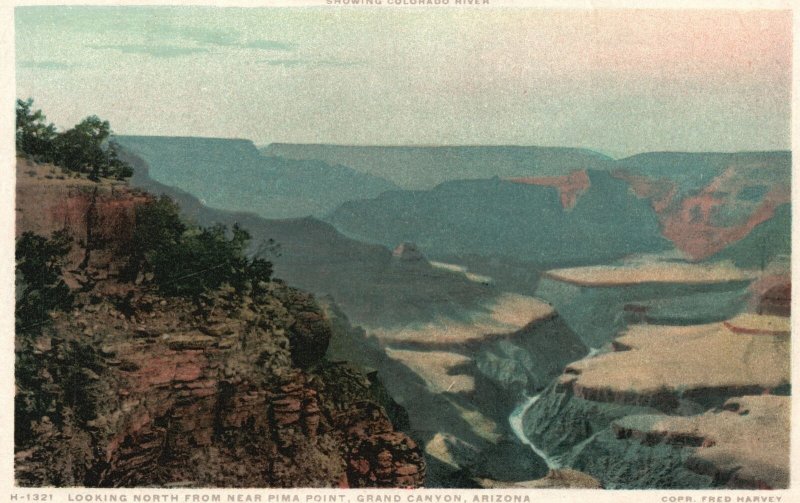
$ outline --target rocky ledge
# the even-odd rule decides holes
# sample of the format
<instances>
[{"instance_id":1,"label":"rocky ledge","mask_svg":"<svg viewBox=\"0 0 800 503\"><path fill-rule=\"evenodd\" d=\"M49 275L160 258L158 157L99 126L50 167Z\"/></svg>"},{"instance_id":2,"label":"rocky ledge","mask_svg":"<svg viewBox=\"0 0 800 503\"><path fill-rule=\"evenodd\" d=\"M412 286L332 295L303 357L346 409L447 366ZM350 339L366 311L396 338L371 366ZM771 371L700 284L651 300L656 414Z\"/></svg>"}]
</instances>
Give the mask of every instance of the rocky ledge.
<instances>
[{"instance_id":1,"label":"rocky ledge","mask_svg":"<svg viewBox=\"0 0 800 503\"><path fill-rule=\"evenodd\" d=\"M324 358L332 333L330 322L312 296L275 280L241 292L226 286L195 298L165 297L152 284L120 280L119 251L129 244L136 221L136 207L153 199L148 194L129 189L125 184L104 180L98 183L66 174L53 166L40 166L20 160L18 164L17 231L45 235L64 229L74 241L62 274L74 297L71 312L53 312L39 331L17 335L15 473L18 485L29 486L360 487L420 487L425 483L426 467L421 450L411 438L396 428L386 411L398 408L376 379L371 379L346 362L331 362Z\"/></svg>"},{"instance_id":2,"label":"rocky ledge","mask_svg":"<svg viewBox=\"0 0 800 503\"><path fill-rule=\"evenodd\" d=\"M501 482L489 479L478 479L478 483L482 488L491 489L604 489L597 479L579 471L571 469L554 469L548 471L547 475L543 478L529 481L509 483L507 482Z\"/></svg>"},{"instance_id":3,"label":"rocky ledge","mask_svg":"<svg viewBox=\"0 0 800 503\"><path fill-rule=\"evenodd\" d=\"M788 321L770 315L744 314L724 322L695 326L669 326L635 325L610 344L610 351L569 364L562 375L528 408L523 421L526 436L560 466L579 470L593 476L608 488L702 488L713 487L760 488L786 488L789 468L787 448L789 431L788 416L790 397L789 335L785 328Z\"/></svg>"},{"instance_id":4,"label":"rocky ledge","mask_svg":"<svg viewBox=\"0 0 800 503\"><path fill-rule=\"evenodd\" d=\"M558 390L569 389L575 396L593 401L653 407L666 412L673 412L683 400L695 400L708 407L719 406L727 398L739 394L786 393L790 382L788 319L747 313L725 322L696 326L680 326L634 325L625 334L611 342L614 351L568 365L558 381Z\"/></svg>"},{"instance_id":5,"label":"rocky ledge","mask_svg":"<svg viewBox=\"0 0 800 503\"><path fill-rule=\"evenodd\" d=\"M712 476L714 480L727 480L726 485L736 488L778 488L789 487L789 466L790 398L785 396L746 396L728 399L721 409L690 417L668 417L657 415L629 416L613 423L612 427L618 438L629 438L647 444L666 443L672 445L697 447L687 461L688 466L699 473Z\"/></svg>"},{"instance_id":6,"label":"rocky ledge","mask_svg":"<svg viewBox=\"0 0 800 503\"><path fill-rule=\"evenodd\" d=\"M157 485L178 482L196 486L365 487L419 487L424 481L425 465L416 442L394 428L378 398L384 392L346 363L331 363L321 359L304 368L293 365L294 355L314 353L314 346L327 347L329 333L314 326L324 320L310 296L276 283L266 298L237 300L229 291L210 296L199 309L187 301L143 296L136 315L128 318L107 299L85 300L72 314L54 315L53 323L35 343L38 360L45 363L35 370L47 386L58 387L55 375L68 347L80 347L80 356L61 363L73 366L85 383L64 388L62 394L78 393L74 407L65 409L72 417L43 417L35 421L33 443L16 453L16 477L21 485L71 484L97 486ZM298 338L301 333L316 333L316 340ZM71 403L69 396L56 396L56 400Z\"/></svg>"}]
</instances>

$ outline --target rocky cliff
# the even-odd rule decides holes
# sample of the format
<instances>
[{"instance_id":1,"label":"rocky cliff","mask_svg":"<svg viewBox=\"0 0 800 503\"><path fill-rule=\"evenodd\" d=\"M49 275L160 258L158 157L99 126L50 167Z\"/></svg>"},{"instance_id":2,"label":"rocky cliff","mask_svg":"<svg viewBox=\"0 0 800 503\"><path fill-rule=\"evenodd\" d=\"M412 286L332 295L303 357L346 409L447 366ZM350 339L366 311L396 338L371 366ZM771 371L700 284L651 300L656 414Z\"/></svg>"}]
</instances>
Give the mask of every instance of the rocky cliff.
<instances>
[{"instance_id":1,"label":"rocky cliff","mask_svg":"<svg viewBox=\"0 0 800 503\"><path fill-rule=\"evenodd\" d=\"M749 235L757 228L777 216L777 224L769 233L776 237L789 236L790 227L789 220L779 215L781 206L790 202L791 153L778 152L703 153L673 153L667 152L642 154L617 161L618 168L613 175L629 182L632 189L638 196L649 199L659 218L663 234L679 249L694 260L701 260L712 256ZM775 253L788 253L788 244L783 250L769 249L765 252L772 258Z\"/></svg>"},{"instance_id":2,"label":"rocky cliff","mask_svg":"<svg viewBox=\"0 0 800 503\"><path fill-rule=\"evenodd\" d=\"M562 372L566 364L588 354L588 348L556 312L552 311L549 315L533 320L521 329L502 338L490 340L476 348L475 363L479 375L478 382L488 386L501 396L514 403L545 388L552 378Z\"/></svg>"},{"instance_id":3,"label":"rocky cliff","mask_svg":"<svg viewBox=\"0 0 800 503\"><path fill-rule=\"evenodd\" d=\"M15 466L17 482L22 485L151 486L418 487L424 484L426 468L419 446L391 422L385 407L396 407L380 384L344 362L333 363L324 358L331 335L330 322L311 296L275 280L256 291L242 293L226 287L193 300L162 296L144 283L121 281L117 252L128 244L136 224L136 207L150 199L149 195L109 181L94 182L67 176L57 168L18 161L17 234L28 231L46 235L65 228L74 241L63 275L75 294L72 312L54 313L36 337L17 337L17 423Z\"/></svg>"},{"instance_id":4,"label":"rocky cliff","mask_svg":"<svg viewBox=\"0 0 800 503\"><path fill-rule=\"evenodd\" d=\"M469 323L446 319L438 324L409 326L393 331L370 330L369 334L351 326L341 312L334 314L334 328L345 333L330 346L329 354L343 357L353 353L362 365L384 370L384 384L408 413L409 424L415 436L421 440L428 462L428 483L434 487L480 487L527 482L547 475L547 465L529 446L519 441L509 422L509 415L518 403L528 395L537 392L561 372L566 364L586 354L588 350L549 305L534 298L508 295L499 303L487 307L488 314L481 316L475 313ZM580 481L567 477L561 483L580 487Z\"/></svg>"},{"instance_id":5,"label":"rocky cliff","mask_svg":"<svg viewBox=\"0 0 800 503\"><path fill-rule=\"evenodd\" d=\"M628 438L645 445L662 444L673 446L691 446L695 448L686 461L688 467L698 473L735 488L782 488L788 486L790 462L789 452L790 416L790 399L786 396L762 395L731 398L724 403L722 408L700 415L688 417L638 416L624 418L611 426L618 438Z\"/></svg>"},{"instance_id":6,"label":"rocky cliff","mask_svg":"<svg viewBox=\"0 0 800 503\"><path fill-rule=\"evenodd\" d=\"M523 418L527 438L562 465L590 474L608 488L701 488L706 487L773 488L786 487L788 468L789 341L788 318L744 313L725 322L696 326L666 326L636 325L612 343L612 351L569 364L562 375L530 407Z\"/></svg>"},{"instance_id":7,"label":"rocky cliff","mask_svg":"<svg viewBox=\"0 0 800 503\"><path fill-rule=\"evenodd\" d=\"M74 287L89 280L84 274L93 273L100 275L97 279L105 279L118 273L119 262L114 260L115 255L130 244L133 233L136 207L153 199L149 194L130 188L125 182L107 179L97 182L48 164L39 165L19 158L17 165L16 210L16 237L27 231L47 236L58 230L67 229L75 244L69 256L65 277L67 283Z\"/></svg>"},{"instance_id":8,"label":"rocky cliff","mask_svg":"<svg viewBox=\"0 0 800 503\"><path fill-rule=\"evenodd\" d=\"M690 264L672 261L633 261L612 266L593 266L551 270L544 274L536 289L536 296L550 302L567 324L590 347L599 348L608 343L629 326L644 322L663 324L692 325L720 321L735 315L743 309L752 295L747 289L755 274L727 265Z\"/></svg>"}]
</instances>

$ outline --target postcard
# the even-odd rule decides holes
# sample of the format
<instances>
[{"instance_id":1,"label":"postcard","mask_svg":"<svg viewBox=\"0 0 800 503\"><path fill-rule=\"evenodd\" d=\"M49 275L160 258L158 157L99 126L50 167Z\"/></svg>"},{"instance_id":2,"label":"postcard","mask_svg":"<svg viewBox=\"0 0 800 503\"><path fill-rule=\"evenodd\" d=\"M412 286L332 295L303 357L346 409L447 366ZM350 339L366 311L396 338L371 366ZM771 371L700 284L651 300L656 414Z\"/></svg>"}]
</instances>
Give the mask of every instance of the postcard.
<instances>
[{"instance_id":1,"label":"postcard","mask_svg":"<svg viewBox=\"0 0 800 503\"><path fill-rule=\"evenodd\" d=\"M483 0L321 0L229 4L21 3L4 7L8 20L3 43L8 124L14 100L15 138L4 135L8 170L2 186L7 234L3 255L5 346L3 497L12 502L279 503L530 503L535 501L788 502L798 495L792 482L792 285L793 3L561 4Z\"/></svg>"}]
</instances>

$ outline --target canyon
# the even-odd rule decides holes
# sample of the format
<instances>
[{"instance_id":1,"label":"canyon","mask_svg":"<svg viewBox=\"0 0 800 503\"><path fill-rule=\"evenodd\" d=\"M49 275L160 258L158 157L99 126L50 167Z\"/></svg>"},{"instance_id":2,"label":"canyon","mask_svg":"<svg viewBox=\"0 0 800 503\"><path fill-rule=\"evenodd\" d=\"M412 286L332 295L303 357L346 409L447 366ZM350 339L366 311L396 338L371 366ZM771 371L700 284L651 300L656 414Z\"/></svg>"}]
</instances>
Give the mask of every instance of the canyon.
<instances>
[{"instance_id":1,"label":"canyon","mask_svg":"<svg viewBox=\"0 0 800 503\"><path fill-rule=\"evenodd\" d=\"M652 155L615 161L585 150L496 147L404 148L270 145L263 160L250 142L206 139L122 137L123 157L136 168L131 182L93 182L64 174L57 167L18 161L18 233L28 230L45 235L66 227L75 241L63 279L77 293L75 313L52 316L52 325L29 349L49 361L63 361L65 352L94 348L79 373L86 379L92 417L38 418L34 433L47 442L17 451L17 478L27 484L332 487L609 488L781 488L788 482L789 326L791 288L787 258L789 213L784 153ZM115 250L128 246L137 206L163 194L176 199L184 217L202 225L244 225L254 238L249 252L270 258L276 275L264 295L240 297L225 289L208 296L200 307L162 298L121 281ZM211 186L191 169L197 161L207 169L216 162L224 165L215 176L229 177L242 162L251 177L271 180L251 195L265 200L261 205L232 203L233 188L210 195ZM326 184L328 174L356 186L360 175L371 176L363 193L342 192L309 212L299 201ZM305 174L330 171L313 188L285 191L292 169ZM426 177L419 175L431 163L448 167ZM155 463L163 467L150 476L136 475ZM64 478L48 480L48 463ZM416 158L408 170L391 170ZM755 453L775 451L772 460Z\"/></svg>"},{"instance_id":2,"label":"canyon","mask_svg":"<svg viewBox=\"0 0 800 503\"><path fill-rule=\"evenodd\" d=\"M782 488L788 484L788 429L779 427L788 421L790 384L788 319L765 315L748 315L725 322L691 326L634 325L613 341L607 351L569 364L561 376L526 410L523 420L526 436L544 452L566 465L597 477L607 488L642 488L646 487L683 488L727 487L742 488Z\"/></svg>"}]
</instances>

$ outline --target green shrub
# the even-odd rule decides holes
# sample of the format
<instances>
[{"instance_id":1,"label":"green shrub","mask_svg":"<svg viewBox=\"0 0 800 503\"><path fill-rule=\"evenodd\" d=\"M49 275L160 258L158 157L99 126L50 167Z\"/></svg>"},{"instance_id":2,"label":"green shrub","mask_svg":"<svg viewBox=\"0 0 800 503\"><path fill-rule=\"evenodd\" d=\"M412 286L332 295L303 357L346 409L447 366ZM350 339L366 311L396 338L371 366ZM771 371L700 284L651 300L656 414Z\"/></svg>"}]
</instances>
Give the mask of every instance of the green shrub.
<instances>
[{"instance_id":1,"label":"green shrub","mask_svg":"<svg viewBox=\"0 0 800 503\"><path fill-rule=\"evenodd\" d=\"M41 326L49 320L49 312L57 310L66 310L70 308L73 298L62 276L62 269L66 256L71 248L71 239L65 231L54 232L50 239L27 231L16 242L16 277L17 299L15 313L16 329L18 334L38 332Z\"/></svg>"},{"instance_id":2,"label":"green shrub","mask_svg":"<svg viewBox=\"0 0 800 503\"><path fill-rule=\"evenodd\" d=\"M62 429L69 420L73 427L86 428L86 424L97 416L97 397L92 395L94 386L89 376L93 375L101 375L106 371L103 362L90 341L69 340L56 336L52 338L52 349L44 353L37 352L31 344L24 344L16 351L15 372L15 412L14 429L15 447L20 450L43 440L34 430L33 425L47 417L56 428Z\"/></svg>"},{"instance_id":3,"label":"green shrub","mask_svg":"<svg viewBox=\"0 0 800 503\"><path fill-rule=\"evenodd\" d=\"M24 100L17 100L16 111L16 147L17 151L24 153L39 161L51 163L54 159L54 140L57 135L55 126L51 123L45 123L46 117L41 110L33 110L33 99Z\"/></svg>"},{"instance_id":4,"label":"green shrub","mask_svg":"<svg viewBox=\"0 0 800 503\"><path fill-rule=\"evenodd\" d=\"M71 246L71 240L65 231L59 231L48 238L26 231L16 242L16 294L15 325L17 341L15 368L15 441L17 446L24 446L31 443L33 436L31 424L46 415L57 424L63 415L58 392L59 364L50 354L42 355L34 350L34 340L50 320L49 314L53 311L69 309L72 305L73 297L62 276L62 269Z\"/></svg>"},{"instance_id":5,"label":"green shrub","mask_svg":"<svg viewBox=\"0 0 800 503\"><path fill-rule=\"evenodd\" d=\"M227 283L240 292L249 287L257 289L260 281L269 281L272 273L272 264L260 257L248 258L246 252L250 239L249 233L235 224L229 232L225 226L217 225L206 228L188 225L181 220L177 205L165 195L157 200L144 205L137 209L135 230L126 271L130 279L142 275L152 274L152 280L162 294L172 296L196 297L205 292L217 289Z\"/></svg>"},{"instance_id":6,"label":"green shrub","mask_svg":"<svg viewBox=\"0 0 800 503\"><path fill-rule=\"evenodd\" d=\"M52 123L46 123L46 117L41 110L33 110L33 99L24 100L17 100L16 113L16 145L17 151L41 162L52 162L69 171L86 174L93 180L98 180L102 177L113 177L119 179L129 178L133 173L131 166L119 159L118 146L111 138L112 133L109 122L94 116L88 117L70 129L60 134Z\"/></svg>"}]
</instances>

